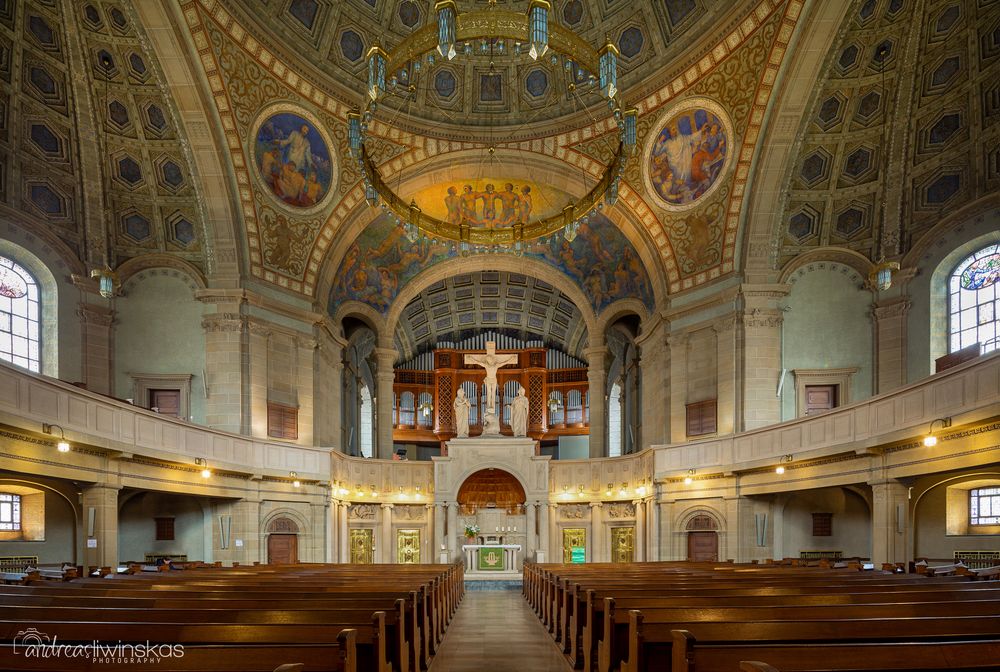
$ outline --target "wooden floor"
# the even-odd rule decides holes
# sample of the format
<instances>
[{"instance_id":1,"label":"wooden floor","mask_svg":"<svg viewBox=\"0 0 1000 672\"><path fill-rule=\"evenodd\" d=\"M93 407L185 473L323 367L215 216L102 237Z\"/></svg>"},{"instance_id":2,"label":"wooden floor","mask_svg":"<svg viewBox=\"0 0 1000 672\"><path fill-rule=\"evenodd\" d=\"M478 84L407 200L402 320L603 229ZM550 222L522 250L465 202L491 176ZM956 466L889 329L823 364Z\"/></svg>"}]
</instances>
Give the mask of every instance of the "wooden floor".
<instances>
[{"instance_id":1,"label":"wooden floor","mask_svg":"<svg viewBox=\"0 0 1000 672\"><path fill-rule=\"evenodd\" d=\"M449 626L442 644L431 665L429 672L472 672L478 670L493 672L572 672L570 667L518 590L500 591L467 591L453 620Z\"/></svg>"}]
</instances>

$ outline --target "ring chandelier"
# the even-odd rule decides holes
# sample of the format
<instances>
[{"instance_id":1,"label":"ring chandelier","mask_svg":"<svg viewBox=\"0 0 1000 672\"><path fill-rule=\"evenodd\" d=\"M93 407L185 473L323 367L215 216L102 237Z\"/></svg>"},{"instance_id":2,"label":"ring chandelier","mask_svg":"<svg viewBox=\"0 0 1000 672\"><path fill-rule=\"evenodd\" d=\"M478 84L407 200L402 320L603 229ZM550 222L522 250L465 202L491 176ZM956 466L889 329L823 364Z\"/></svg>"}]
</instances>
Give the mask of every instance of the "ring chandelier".
<instances>
[{"instance_id":1,"label":"ring chandelier","mask_svg":"<svg viewBox=\"0 0 1000 672\"><path fill-rule=\"evenodd\" d=\"M549 22L550 4L544 0L531 0L526 14L497 9L493 0L487 9L460 13L454 0L441 0L435 4L438 25L426 25L388 52L375 45L367 53L367 94L364 107L348 114L350 151L363 175L367 202L373 207L381 206L401 226L411 243L423 236L459 242L462 251L508 251L521 254L525 242L561 231L569 242L575 238L578 227L598 211L615 203L626 162L636 145L637 110L624 108L617 87L618 49L610 41L597 50L566 28ZM504 226L477 227L466 221L448 222L425 214L412 199L408 204L389 185L378 170L365 144L381 100L401 86L411 95L417 90L413 83L424 64L431 67L437 59L452 60L460 55L471 56L479 44L479 54L501 57L506 51L505 40L513 41L513 56L527 55L535 61L548 55L552 66L562 62L564 70L570 74L569 92L579 88L599 91L618 127L618 145L596 185L582 198L547 218ZM491 158L495 155L496 147L491 143L486 150Z\"/></svg>"}]
</instances>

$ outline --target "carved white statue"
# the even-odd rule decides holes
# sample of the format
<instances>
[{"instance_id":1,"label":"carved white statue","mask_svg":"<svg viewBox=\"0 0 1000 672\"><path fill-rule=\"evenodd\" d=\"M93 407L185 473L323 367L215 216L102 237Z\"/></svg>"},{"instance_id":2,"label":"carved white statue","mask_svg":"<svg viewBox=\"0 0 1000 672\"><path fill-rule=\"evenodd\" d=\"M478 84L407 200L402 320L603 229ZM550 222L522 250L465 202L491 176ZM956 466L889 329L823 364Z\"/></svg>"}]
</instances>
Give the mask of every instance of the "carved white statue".
<instances>
[{"instance_id":1,"label":"carved white statue","mask_svg":"<svg viewBox=\"0 0 1000 672\"><path fill-rule=\"evenodd\" d=\"M486 369L485 387L487 412L496 413L495 405L497 385L496 373L498 368L518 363L518 358L517 354L497 355L494 342L489 340L486 344L486 355L465 355L465 363L480 366Z\"/></svg>"},{"instance_id":2,"label":"carved white statue","mask_svg":"<svg viewBox=\"0 0 1000 672\"><path fill-rule=\"evenodd\" d=\"M462 388L459 388L454 403L454 413L457 438L469 438L469 418L471 405Z\"/></svg>"},{"instance_id":3,"label":"carved white statue","mask_svg":"<svg viewBox=\"0 0 1000 672\"><path fill-rule=\"evenodd\" d=\"M513 399L511 407L511 426L514 437L527 437L527 432L529 401L525 394L525 389L519 386L517 396Z\"/></svg>"},{"instance_id":4,"label":"carved white statue","mask_svg":"<svg viewBox=\"0 0 1000 672\"><path fill-rule=\"evenodd\" d=\"M499 421L497 414L492 412L486 411L483 416L483 436L501 436Z\"/></svg>"}]
</instances>

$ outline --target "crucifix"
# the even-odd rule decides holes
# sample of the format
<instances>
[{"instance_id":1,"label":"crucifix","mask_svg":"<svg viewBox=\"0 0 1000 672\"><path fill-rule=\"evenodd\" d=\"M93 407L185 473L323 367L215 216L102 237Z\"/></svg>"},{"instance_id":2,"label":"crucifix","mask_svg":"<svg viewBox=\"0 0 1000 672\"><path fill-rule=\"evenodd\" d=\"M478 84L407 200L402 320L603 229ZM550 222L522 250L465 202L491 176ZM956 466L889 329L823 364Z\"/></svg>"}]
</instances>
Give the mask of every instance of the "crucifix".
<instances>
[{"instance_id":1,"label":"crucifix","mask_svg":"<svg viewBox=\"0 0 1000 672\"><path fill-rule=\"evenodd\" d=\"M486 386L487 412L495 415L495 401L497 385L496 373L498 368L518 363L518 354L497 355L494 342L489 340L486 344L486 355L465 355L465 364L471 364L483 367L486 371L485 386Z\"/></svg>"}]
</instances>

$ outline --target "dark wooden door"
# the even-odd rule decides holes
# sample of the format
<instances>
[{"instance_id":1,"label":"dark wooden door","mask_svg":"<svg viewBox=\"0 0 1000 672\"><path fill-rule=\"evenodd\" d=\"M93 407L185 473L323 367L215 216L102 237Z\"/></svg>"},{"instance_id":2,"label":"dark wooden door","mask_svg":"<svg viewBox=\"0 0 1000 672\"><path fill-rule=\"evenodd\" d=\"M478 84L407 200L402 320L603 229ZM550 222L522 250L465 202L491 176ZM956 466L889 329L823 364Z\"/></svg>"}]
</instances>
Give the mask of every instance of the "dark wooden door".
<instances>
[{"instance_id":1,"label":"dark wooden door","mask_svg":"<svg viewBox=\"0 0 1000 672\"><path fill-rule=\"evenodd\" d=\"M805 388L806 408L805 414L809 415L830 410L837 406L837 385L812 385Z\"/></svg>"},{"instance_id":2,"label":"dark wooden door","mask_svg":"<svg viewBox=\"0 0 1000 672\"><path fill-rule=\"evenodd\" d=\"M149 392L149 408L154 409L161 414L179 417L180 407L180 390L151 389Z\"/></svg>"},{"instance_id":3,"label":"dark wooden door","mask_svg":"<svg viewBox=\"0 0 1000 672\"><path fill-rule=\"evenodd\" d=\"M297 535L293 534L270 534L268 537L268 564L294 564L298 562L297 553Z\"/></svg>"},{"instance_id":4,"label":"dark wooden door","mask_svg":"<svg viewBox=\"0 0 1000 672\"><path fill-rule=\"evenodd\" d=\"M711 531L699 531L695 532L688 532L688 561L718 561L718 537L717 532Z\"/></svg>"}]
</instances>

